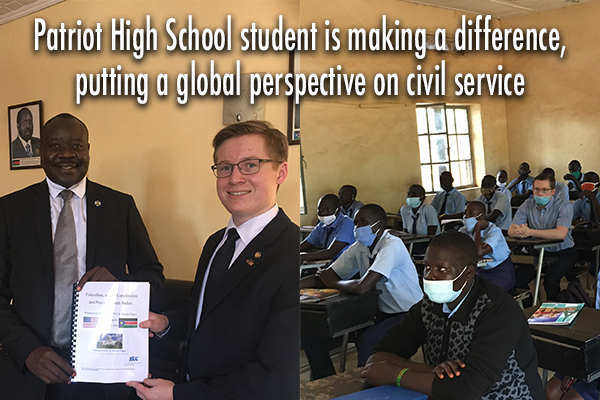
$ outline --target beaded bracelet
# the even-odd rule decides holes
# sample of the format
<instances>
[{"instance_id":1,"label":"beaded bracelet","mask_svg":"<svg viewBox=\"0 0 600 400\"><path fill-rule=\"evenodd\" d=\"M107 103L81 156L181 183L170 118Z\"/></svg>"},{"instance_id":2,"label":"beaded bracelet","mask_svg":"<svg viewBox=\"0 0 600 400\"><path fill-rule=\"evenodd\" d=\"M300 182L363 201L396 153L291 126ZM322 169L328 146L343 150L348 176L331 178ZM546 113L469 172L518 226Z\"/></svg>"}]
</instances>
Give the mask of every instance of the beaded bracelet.
<instances>
[{"instance_id":1,"label":"beaded bracelet","mask_svg":"<svg viewBox=\"0 0 600 400\"><path fill-rule=\"evenodd\" d=\"M405 368L401 370L396 379L396 382L397 386L401 388L402 387L400 383L401 383L401 379L404 374L409 370L409 368Z\"/></svg>"}]
</instances>

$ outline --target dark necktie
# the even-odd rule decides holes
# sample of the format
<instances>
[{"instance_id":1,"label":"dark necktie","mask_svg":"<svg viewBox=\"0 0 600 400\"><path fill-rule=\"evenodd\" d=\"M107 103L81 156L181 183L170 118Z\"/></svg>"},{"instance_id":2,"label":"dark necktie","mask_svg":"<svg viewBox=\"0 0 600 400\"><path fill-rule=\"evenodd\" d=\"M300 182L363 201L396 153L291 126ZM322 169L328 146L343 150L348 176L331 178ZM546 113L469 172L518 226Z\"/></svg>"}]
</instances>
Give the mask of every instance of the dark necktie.
<instances>
[{"instance_id":1,"label":"dark necktie","mask_svg":"<svg viewBox=\"0 0 600 400\"><path fill-rule=\"evenodd\" d=\"M445 214L446 212L446 208L447 202L449 195L448 191L447 193L446 191L442 205L440 209L439 215Z\"/></svg>"},{"instance_id":2,"label":"dark necktie","mask_svg":"<svg viewBox=\"0 0 600 400\"><path fill-rule=\"evenodd\" d=\"M77 251L75 223L70 200L73 194L71 190L64 190L59 194L64 200L64 204L59 216L56 229L53 246L54 250L54 265L55 287L54 308L52 330L52 345L62 349L70 343L70 338L72 298L73 292L72 288L73 284L77 282L78 276Z\"/></svg>"},{"instance_id":3,"label":"dark necktie","mask_svg":"<svg viewBox=\"0 0 600 400\"><path fill-rule=\"evenodd\" d=\"M525 194L526 192L526 184L527 184L526 180L524 180L521 182L522 186L522 194Z\"/></svg>"},{"instance_id":4,"label":"dark necktie","mask_svg":"<svg viewBox=\"0 0 600 400\"><path fill-rule=\"evenodd\" d=\"M229 268L235 249L235 243L238 238L239 240L239 234L235 228L231 228L228 232L227 239L217 252L211 264L208 279L206 285L204 297L206 304L206 299L218 292L218 287Z\"/></svg>"},{"instance_id":5,"label":"dark necktie","mask_svg":"<svg viewBox=\"0 0 600 400\"><path fill-rule=\"evenodd\" d=\"M420 214L418 213L417 212L416 216L412 216L413 220L412 230L411 233L413 234L417 234L417 221L418 219Z\"/></svg>"},{"instance_id":6,"label":"dark necktie","mask_svg":"<svg viewBox=\"0 0 600 400\"><path fill-rule=\"evenodd\" d=\"M30 157L32 157L33 154L32 153L31 145L29 144L27 144L26 147L27 156Z\"/></svg>"},{"instance_id":7,"label":"dark necktie","mask_svg":"<svg viewBox=\"0 0 600 400\"><path fill-rule=\"evenodd\" d=\"M492 213L491 201L486 201L487 207L487 213L488 215Z\"/></svg>"}]
</instances>

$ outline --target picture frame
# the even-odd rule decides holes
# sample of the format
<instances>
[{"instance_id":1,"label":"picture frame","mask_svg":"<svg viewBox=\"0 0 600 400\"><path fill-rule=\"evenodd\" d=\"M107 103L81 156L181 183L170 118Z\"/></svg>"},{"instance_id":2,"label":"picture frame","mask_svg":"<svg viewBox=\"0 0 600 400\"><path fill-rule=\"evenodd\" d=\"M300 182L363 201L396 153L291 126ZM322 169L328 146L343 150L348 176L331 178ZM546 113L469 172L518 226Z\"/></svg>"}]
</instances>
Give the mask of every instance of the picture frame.
<instances>
[{"instance_id":1,"label":"picture frame","mask_svg":"<svg viewBox=\"0 0 600 400\"><path fill-rule=\"evenodd\" d=\"M8 107L8 117L9 161L11 170L15 170L35 168L41 168L41 130L43 118L42 113L42 100L30 102L11 106Z\"/></svg>"}]
</instances>

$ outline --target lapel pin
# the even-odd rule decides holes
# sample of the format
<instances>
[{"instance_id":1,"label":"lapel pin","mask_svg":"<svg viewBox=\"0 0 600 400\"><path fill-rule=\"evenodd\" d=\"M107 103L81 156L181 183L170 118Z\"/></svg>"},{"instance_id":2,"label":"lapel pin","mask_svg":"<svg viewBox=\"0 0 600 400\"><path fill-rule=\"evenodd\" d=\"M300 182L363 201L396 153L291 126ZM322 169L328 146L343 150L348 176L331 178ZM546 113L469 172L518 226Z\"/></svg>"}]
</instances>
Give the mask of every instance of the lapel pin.
<instances>
[{"instance_id":1,"label":"lapel pin","mask_svg":"<svg viewBox=\"0 0 600 400\"><path fill-rule=\"evenodd\" d=\"M258 250L255 254L256 259L257 258L260 258L262 255L263 254L259 251Z\"/></svg>"},{"instance_id":2,"label":"lapel pin","mask_svg":"<svg viewBox=\"0 0 600 400\"><path fill-rule=\"evenodd\" d=\"M252 259L247 259L246 261L249 266L253 266L254 264L254 260Z\"/></svg>"},{"instance_id":3,"label":"lapel pin","mask_svg":"<svg viewBox=\"0 0 600 400\"><path fill-rule=\"evenodd\" d=\"M100 200L96 200L95 199L94 204L96 207L100 207L101 206L101 202Z\"/></svg>"}]
</instances>

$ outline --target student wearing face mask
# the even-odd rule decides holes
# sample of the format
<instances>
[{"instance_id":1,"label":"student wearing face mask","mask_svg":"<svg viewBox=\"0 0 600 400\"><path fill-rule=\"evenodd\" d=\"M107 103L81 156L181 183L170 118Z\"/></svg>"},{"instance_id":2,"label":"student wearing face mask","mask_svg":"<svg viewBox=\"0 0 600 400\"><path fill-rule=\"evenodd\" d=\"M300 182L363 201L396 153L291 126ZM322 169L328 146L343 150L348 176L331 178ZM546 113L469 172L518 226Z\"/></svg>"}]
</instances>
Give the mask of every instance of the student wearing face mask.
<instances>
[{"instance_id":1,"label":"student wearing face mask","mask_svg":"<svg viewBox=\"0 0 600 400\"><path fill-rule=\"evenodd\" d=\"M508 233L510 237L527 237L531 236L543 239L558 239L563 241L556 246L546 248L546 255L553 260L546 269L544 280L544 286L548 300L556 301L560 290L560 280L564 276L574 280L574 271L577 255L571 233L571 225L573 217L573 208L569 202L559 198L554 198L555 190L555 181L552 175L540 174L534 178L533 192L535 197L528 200L520 206L513 220Z\"/></svg>"},{"instance_id":2,"label":"student wearing face mask","mask_svg":"<svg viewBox=\"0 0 600 400\"><path fill-rule=\"evenodd\" d=\"M425 197L425 190L421 185L415 184L410 187L407 194L406 205L401 208L399 213L402 217L403 227L406 232L410 234L423 234L436 235L440 234L440 226L438 218L437 210L432 206L424 203Z\"/></svg>"},{"instance_id":3,"label":"student wearing face mask","mask_svg":"<svg viewBox=\"0 0 600 400\"><path fill-rule=\"evenodd\" d=\"M508 175L506 170L503 169L498 172L496 177L497 181L497 188L496 190L506 195L510 201L512 197L512 193L511 192L507 187L507 183Z\"/></svg>"},{"instance_id":4,"label":"student wearing face mask","mask_svg":"<svg viewBox=\"0 0 600 400\"><path fill-rule=\"evenodd\" d=\"M468 236L457 232L450 232L432 239L425 256L426 272L423 283L426 296L410 309L402 323L390 329L378 343L361 374L368 384L376 386L390 384L424 393L434 399L468 399L531 400L544 399L542 384L537 371L537 358L525 317L516 302L506 292L476 275L477 251L475 244ZM423 349L425 363L416 363L409 360L419 348Z\"/></svg>"},{"instance_id":5,"label":"student wearing face mask","mask_svg":"<svg viewBox=\"0 0 600 400\"><path fill-rule=\"evenodd\" d=\"M484 204L474 200L467 205L463 219L463 227L458 231L468 235L473 239L477 248L478 258L487 258L492 259L485 266L477 269L477 275L493 283L507 291L513 288L515 284L515 268L510 257L511 252L501 231L498 227L484 218L485 208Z\"/></svg>"},{"instance_id":6,"label":"student wearing face mask","mask_svg":"<svg viewBox=\"0 0 600 400\"><path fill-rule=\"evenodd\" d=\"M374 345L389 328L399 323L411 306L421 300L422 294L416 269L402 240L385 231L386 213L383 208L375 204L368 204L361 208L355 218L354 234L356 241L328 268L301 280L301 287L329 287L356 294L362 294L374 289L380 290L379 301L379 314L374 325L370 327L360 335L357 345L358 355L358 366L364 366L367 359L371 354ZM302 342L315 380L336 373L328 353L332 341L328 337L302 337ZM359 279L350 279L358 273Z\"/></svg>"},{"instance_id":7,"label":"student wearing face mask","mask_svg":"<svg viewBox=\"0 0 600 400\"><path fill-rule=\"evenodd\" d=\"M581 184L583 180L583 174L581 171L582 168L580 162L577 160L572 160L568 165L569 174L565 174L563 178L567 181L569 192L570 200L574 200L579 199L582 191Z\"/></svg>"},{"instance_id":8,"label":"student wearing face mask","mask_svg":"<svg viewBox=\"0 0 600 400\"><path fill-rule=\"evenodd\" d=\"M301 262L308 261L331 259L336 260L343 251L355 241L353 233L354 225L352 219L340 212L340 199L334 194L326 194L320 198L317 207L317 213L319 222L307 237L300 245L300 252Z\"/></svg>"},{"instance_id":9,"label":"student wearing face mask","mask_svg":"<svg viewBox=\"0 0 600 400\"><path fill-rule=\"evenodd\" d=\"M484 217L487 221L492 222L504 232L508 230L512 221L512 210L508 197L502 193L496 190L496 179L491 175L485 175L482 180L481 185L481 191L482 195L475 200L485 204L485 212Z\"/></svg>"},{"instance_id":10,"label":"student wearing face mask","mask_svg":"<svg viewBox=\"0 0 600 400\"><path fill-rule=\"evenodd\" d=\"M583 176L583 180L581 184L581 198L577 200L573 203L573 225L574 225L584 222L589 222L600 223L600 194L598 191L599 181L599 177L597 173L590 171Z\"/></svg>"}]
</instances>

